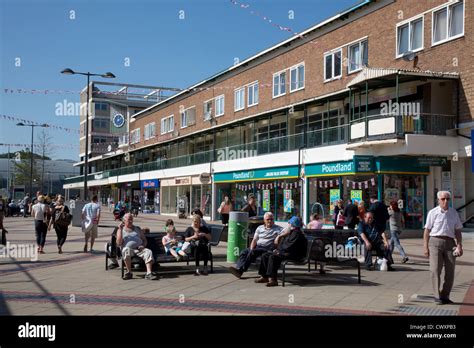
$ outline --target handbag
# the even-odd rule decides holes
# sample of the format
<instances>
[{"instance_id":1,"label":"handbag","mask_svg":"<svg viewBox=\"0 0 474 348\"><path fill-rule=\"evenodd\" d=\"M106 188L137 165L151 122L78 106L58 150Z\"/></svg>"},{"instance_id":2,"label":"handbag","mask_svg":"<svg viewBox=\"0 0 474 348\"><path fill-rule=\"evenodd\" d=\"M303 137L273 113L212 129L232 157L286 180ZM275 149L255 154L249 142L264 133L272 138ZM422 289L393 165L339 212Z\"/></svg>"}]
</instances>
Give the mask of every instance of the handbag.
<instances>
[{"instance_id":1,"label":"handbag","mask_svg":"<svg viewBox=\"0 0 474 348\"><path fill-rule=\"evenodd\" d=\"M63 207L58 215L56 211L55 214L55 224L62 227L68 227L71 223L72 219L72 215L69 213L64 212L65 205Z\"/></svg>"},{"instance_id":2,"label":"handbag","mask_svg":"<svg viewBox=\"0 0 474 348\"><path fill-rule=\"evenodd\" d=\"M337 220L337 226L344 226L345 224L345 218L341 211L338 213Z\"/></svg>"}]
</instances>

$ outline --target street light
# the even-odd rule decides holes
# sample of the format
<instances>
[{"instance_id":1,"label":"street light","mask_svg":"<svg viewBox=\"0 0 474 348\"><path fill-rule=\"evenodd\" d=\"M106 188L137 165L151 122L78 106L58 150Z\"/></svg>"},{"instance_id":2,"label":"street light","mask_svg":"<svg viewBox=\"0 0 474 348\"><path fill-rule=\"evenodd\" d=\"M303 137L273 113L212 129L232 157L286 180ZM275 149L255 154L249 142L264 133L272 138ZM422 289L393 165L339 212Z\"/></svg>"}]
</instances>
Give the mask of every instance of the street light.
<instances>
[{"instance_id":1,"label":"street light","mask_svg":"<svg viewBox=\"0 0 474 348\"><path fill-rule=\"evenodd\" d=\"M20 126L31 127L31 145L30 172L30 196L32 199L33 195L33 156L34 158L33 151L33 147L34 131L34 127L41 127L46 128L50 126L46 124L25 124L22 122L20 122L15 125Z\"/></svg>"},{"instance_id":2,"label":"street light","mask_svg":"<svg viewBox=\"0 0 474 348\"><path fill-rule=\"evenodd\" d=\"M84 200L87 200L88 192L87 182L88 168L88 153L89 141L88 137L89 133L89 92L90 76L98 76L104 78L114 78L116 77L113 73L109 72L102 74L96 74L88 72L87 73L74 71L70 68L66 68L61 71L62 74L69 75L75 75L73 74L83 75L87 76L87 90L86 113L86 123L85 136L86 140L85 147L84 173Z\"/></svg>"}]
</instances>

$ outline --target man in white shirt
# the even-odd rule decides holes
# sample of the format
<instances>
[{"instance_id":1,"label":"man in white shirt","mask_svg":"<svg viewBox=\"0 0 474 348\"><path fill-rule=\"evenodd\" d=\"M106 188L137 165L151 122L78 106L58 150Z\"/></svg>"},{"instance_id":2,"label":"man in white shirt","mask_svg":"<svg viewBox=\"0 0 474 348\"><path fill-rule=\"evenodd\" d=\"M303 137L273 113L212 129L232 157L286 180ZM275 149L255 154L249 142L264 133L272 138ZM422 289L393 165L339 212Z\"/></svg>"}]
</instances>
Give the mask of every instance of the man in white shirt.
<instances>
[{"instance_id":1,"label":"man in white shirt","mask_svg":"<svg viewBox=\"0 0 474 348\"><path fill-rule=\"evenodd\" d=\"M435 299L435 304L453 304L449 297L454 281L455 263L455 256L462 256L463 252L462 245L462 236L461 232L462 226L459 216L454 208L448 206L452 195L447 191L439 191L437 195L438 199L438 206L429 211L426 222L424 233L424 255L430 258L429 259L431 276ZM440 278L443 265L445 269L444 283L440 291Z\"/></svg>"},{"instance_id":2,"label":"man in white shirt","mask_svg":"<svg viewBox=\"0 0 474 348\"><path fill-rule=\"evenodd\" d=\"M92 202L85 204L82 210L82 230L85 235L85 241L84 252L87 252L88 246L88 242L89 238L91 239L90 252L93 252L93 248L94 242L98 235L98 226L100 218L101 212L100 204L98 204L98 198L96 194L92 198Z\"/></svg>"}]
</instances>

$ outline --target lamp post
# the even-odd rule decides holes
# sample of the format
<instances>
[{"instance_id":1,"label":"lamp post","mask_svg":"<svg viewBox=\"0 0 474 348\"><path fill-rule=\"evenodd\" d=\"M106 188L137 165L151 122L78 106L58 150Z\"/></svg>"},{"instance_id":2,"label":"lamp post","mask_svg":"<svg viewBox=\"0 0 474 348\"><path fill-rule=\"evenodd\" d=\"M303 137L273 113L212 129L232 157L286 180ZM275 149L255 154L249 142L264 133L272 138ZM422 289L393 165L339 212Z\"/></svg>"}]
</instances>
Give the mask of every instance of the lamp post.
<instances>
[{"instance_id":1,"label":"lamp post","mask_svg":"<svg viewBox=\"0 0 474 348\"><path fill-rule=\"evenodd\" d=\"M88 200L88 189L87 185L88 167L88 159L89 153L88 155L89 139L89 92L90 76L97 76L105 78L115 78L114 74L110 72L107 72L103 74L96 74L88 72L80 72L74 71L69 68L67 68L61 71L62 74L71 75L77 74L87 76L87 90L86 113L86 124L85 135L86 141L85 145L84 168L84 200Z\"/></svg>"},{"instance_id":2,"label":"lamp post","mask_svg":"<svg viewBox=\"0 0 474 348\"><path fill-rule=\"evenodd\" d=\"M30 189L29 191L31 199L33 196L33 158L34 156L33 149L34 131L34 127L41 127L46 128L50 126L46 124L25 124L22 122L20 122L15 125L20 126L31 127L31 149L30 154L31 152L30 165Z\"/></svg>"}]
</instances>

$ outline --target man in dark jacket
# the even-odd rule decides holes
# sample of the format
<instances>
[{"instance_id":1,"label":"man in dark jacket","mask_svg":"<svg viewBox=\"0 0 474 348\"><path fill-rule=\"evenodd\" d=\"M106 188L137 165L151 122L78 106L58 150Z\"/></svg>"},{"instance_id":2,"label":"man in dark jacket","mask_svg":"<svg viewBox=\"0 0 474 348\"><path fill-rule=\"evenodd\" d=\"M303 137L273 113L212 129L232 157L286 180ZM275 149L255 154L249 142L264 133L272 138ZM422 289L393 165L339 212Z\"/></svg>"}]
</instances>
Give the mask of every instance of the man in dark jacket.
<instances>
[{"instance_id":1,"label":"man in dark jacket","mask_svg":"<svg viewBox=\"0 0 474 348\"><path fill-rule=\"evenodd\" d=\"M283 260L287 259L296 260L301 260L306 256L307 250L307 240L301 229L302 225L301 218L294 216L288 221L289 225L275 240L275 244L278 247L272 252L268 252L262 256L259 270L260 278L254 281L257 283L266 283L267 288L268 287L278 286L277 275L278 270Z\"/></svg>"},{"instance_id":2,"label":"man in dark jacket","mask_svg":"<svg viewBox=\"0 0 474 348\"><path fill-rule=\"evenodd\" d=\"M373 213L375 225L377 229L380 233L384 232L386 228L386 224L390 217L388 212L388 208L387 207L383 202L379 201L377 195L373 195L371 198L371 204L369 208L369 211Z\"/></svg>"},{"instance_id":3,"label":"man in dark jacket","mask_svg":"<svg viewBox=\"0 0 474 348\"><path fill-rule=\"evenodd\" d=\"M356 225L359 221L358 217L359 213L358 208L351 200L349 200L349 204L345 207L343 214L345 218L345 223L348 227L350 229L354 229Z\"/></svg>"}]
</instances>

